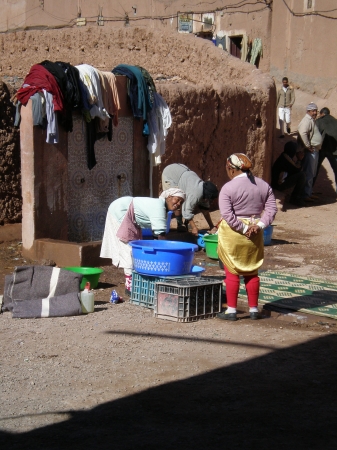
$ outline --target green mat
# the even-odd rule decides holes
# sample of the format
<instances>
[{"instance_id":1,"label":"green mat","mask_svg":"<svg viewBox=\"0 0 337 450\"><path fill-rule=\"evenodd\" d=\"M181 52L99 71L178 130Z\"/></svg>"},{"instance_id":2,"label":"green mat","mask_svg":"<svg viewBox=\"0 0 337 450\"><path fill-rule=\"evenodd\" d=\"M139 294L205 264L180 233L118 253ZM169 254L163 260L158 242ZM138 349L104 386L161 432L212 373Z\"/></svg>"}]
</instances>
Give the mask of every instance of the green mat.
<instances>
[{"instance_id":1,"label":"green mat","mask_svg":"<svg viewBox=\"0 0 337 450\"><path fill-rule=\"evenodd\" d=\"M327 282L311 277L302 277L288 274L278 271L264 271L259 273L260 281L260 287L259 304L268 304L279 307L288 309L337 319L337 284ZM240 284L239 298L247 299L244 283Z\"/></svg>"}]
</instances>

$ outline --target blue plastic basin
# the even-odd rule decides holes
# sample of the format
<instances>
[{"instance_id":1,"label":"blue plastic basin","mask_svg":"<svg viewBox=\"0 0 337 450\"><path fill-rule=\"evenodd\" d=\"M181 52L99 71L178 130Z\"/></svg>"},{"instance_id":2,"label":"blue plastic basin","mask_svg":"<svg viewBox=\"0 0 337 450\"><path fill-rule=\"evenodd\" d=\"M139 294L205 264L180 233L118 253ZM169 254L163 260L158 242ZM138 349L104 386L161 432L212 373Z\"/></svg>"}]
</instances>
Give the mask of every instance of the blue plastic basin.
<instances>
[{"instance_id":1,"label":"blue plastic basin","mask_svg":"<svg viewBox=\"0 0 337 450\"><path fill-rule=\"evenodd\" d=\"M194 275L198 277L201 277L202 273L206 270L204 269L206 268L198 266L194 265L193 264L191 271L191 275Z\"/></svg>"},{"instance_id":2,"label":"blue plastic basin","mask_svg":"<svg viewBox=\"0 0 337 450\"><path fill-rule=\"evenodd\" d=\"M142 274L151 275L162 275L169 276L186 275L191 273L193 258L194 260L194 252L198 250L198 246L194 244L182 242L160 240L156 241L137 240L139 241L132 241L129 243L132 249L133 266L134 270Z\"/></svg>"}]
</instances>

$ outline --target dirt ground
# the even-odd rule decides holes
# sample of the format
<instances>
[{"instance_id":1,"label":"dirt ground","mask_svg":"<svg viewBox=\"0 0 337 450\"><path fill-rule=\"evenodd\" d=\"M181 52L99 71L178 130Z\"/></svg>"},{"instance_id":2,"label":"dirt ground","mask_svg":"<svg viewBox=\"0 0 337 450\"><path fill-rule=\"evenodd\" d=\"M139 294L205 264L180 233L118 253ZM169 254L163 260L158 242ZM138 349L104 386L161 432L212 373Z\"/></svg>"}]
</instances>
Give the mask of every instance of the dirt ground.
<instances>
[{"instance_id":1,"label":"dirt ground","mask_svg":"<svg viewBox=\"0 0 337 450\"><path fill-rule=\"evenodd\" d=\"M337 440L337 400L336 376L337 320L294 312L263 312L263 320L249 321L246 304L240 303L240 320L234 323L213 319L189 323L176 323L154 318L152 311L125 302L115 305L109 303L110 291L115 288L121 296L124 291L122 270L105 267L95 294L95 313L76 317L27 320L12 319L10 313L0 315L1 350L1 395L0 438L5 449L190 449L323 449L335 449ZM265 248L264 269L276 269L303 275L309 275L332 281L337 281L336 252L337 248L336 229L337 206L330 167L325 162L316 191L322 192L318 201L307 208L289 208L276 216L272 245ZM3 293L4 275L12 272L15 265L29 264L21 258L20 225L0 226L0 293ZM222 276L218 264L199 250L194 261L206 260L206 276ZM275 144L279 151L284 143L276 137ZM214 211L214 221L219 217L219 211ZM199 216L199 226L205 226Z\"/></svg>"}]
</instances>

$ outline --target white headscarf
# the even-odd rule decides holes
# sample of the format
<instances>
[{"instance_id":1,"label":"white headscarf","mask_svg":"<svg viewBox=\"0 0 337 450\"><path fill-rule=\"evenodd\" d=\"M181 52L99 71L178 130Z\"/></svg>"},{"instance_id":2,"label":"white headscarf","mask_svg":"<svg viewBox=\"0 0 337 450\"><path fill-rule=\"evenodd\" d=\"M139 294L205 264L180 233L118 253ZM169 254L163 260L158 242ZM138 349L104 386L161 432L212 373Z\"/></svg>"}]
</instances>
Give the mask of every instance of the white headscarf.
<instances>
[{"instance_id":1,"label":"white headscarf","mask_svg":"<svg viewBox=\"0 0 337 450\"><path fill-rule=\"evenodd\" d=\"M166 190L161 193L160 198L164 198L165 199L170 196L173 196L183 198L185 201L186 197L186 194L181 189L175 188L171 188Z\"/></svg>"}]
</instances>

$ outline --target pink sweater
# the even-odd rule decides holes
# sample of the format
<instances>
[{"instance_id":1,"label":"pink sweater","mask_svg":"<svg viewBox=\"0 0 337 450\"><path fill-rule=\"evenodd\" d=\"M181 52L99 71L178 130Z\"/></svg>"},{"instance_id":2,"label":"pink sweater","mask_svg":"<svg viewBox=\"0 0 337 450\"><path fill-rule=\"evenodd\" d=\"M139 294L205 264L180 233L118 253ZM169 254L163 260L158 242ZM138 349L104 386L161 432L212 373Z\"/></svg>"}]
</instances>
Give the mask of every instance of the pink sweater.
<instances>
[{"instance_id":1,"label":"pink sweater","mask_svg":"<svg viewBox=\"0 0 337 450\"><path fill-rule=\"evenodd\" d=\"M259 178L255 177L253 182L244 174L236 177L224 185L221 190L219 196L219 207L221 215L230 227L237 231L242 231L243 223L236 217L250 217L254 215L257 218L261 218L260 220L267 228L273 221L277 211L276 202L271 188L266 182Z\"/></svg>"}]
</instances>

